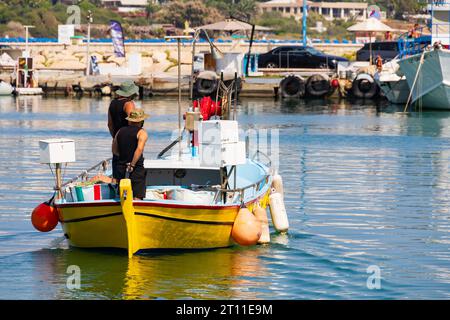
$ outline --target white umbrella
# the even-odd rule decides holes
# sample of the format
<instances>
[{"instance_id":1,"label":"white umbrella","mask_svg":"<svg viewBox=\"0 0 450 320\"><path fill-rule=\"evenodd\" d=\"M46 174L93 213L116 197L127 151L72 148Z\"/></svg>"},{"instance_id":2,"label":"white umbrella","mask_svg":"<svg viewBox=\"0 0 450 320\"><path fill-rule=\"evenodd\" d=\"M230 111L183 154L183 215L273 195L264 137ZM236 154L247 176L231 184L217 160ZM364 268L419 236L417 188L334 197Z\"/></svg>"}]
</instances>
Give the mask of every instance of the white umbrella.
<instances>
[{"instance_id":1,"label":"white umbrella","mask_svg":"<svg viewBox=\"0 0 450 320\"><path fill-rule=\"evenodd\" d=\"M379 20L375 18L370 18L362 22L356 24L346 29L349 31L354 32L369 32L370 36L370 64L372 61L372 45L371 47L372 39L372 33L375 32L391 32L395 30L383 23Z\"/></svg>"},{"instance_id":2,"label":"white umbrella","mask_svg":"<svg viewBox=\"0 0 450 320\"><path fill-rule=\"evenodd\" d=\"M198 27L196 29L210 30L219 31L239 31L243 30L245 31L249 31L253 28L251 24L240 21L233 19L226 19L226 20ZM256 25L255 28L256 31L272 31L273 29L268 27L260 26Z\"/></svg>"},{"instance_id":3,"label":"white umbrella","mask_svg":"<svg viewBox=\"0 0 450 320\"><path fill-rule=\"evenodd\" d=\"M226 20L198 27L197 29L209 30L228 31L247 30L251 30L252 26L249 24L235 20L236 19L226 19Z\"/></svg>"}]
</instances>

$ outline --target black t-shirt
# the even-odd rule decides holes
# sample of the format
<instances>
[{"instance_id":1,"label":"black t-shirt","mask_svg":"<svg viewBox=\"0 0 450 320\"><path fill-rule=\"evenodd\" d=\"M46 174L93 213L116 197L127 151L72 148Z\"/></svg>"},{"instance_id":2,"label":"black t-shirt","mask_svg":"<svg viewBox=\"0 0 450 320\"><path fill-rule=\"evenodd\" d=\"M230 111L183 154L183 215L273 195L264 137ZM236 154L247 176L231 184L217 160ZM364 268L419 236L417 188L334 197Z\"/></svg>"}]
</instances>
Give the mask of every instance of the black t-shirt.
<instances>
[{"instance_id":1,"label":"black t-shirt","mask_svg":"<svg viewBox=\"0 0 450 320\"><path fill-rule=\"evenodd\" d=\"M110 104L109 109L108 111L112 120L113 128L113 136L114 138L120 128L124 127L128 125L128 121L126 119L127 115L124 109L125 104L130 101L129 99L125 98L117 98L113 100L112 100Z\"/></svg>"},{"instance_id":2,"label":"black t-shirt","mask_svg":"<svg viewBox=\"0 0 450 320\"><path fill-rule=\"evenodd\" d=\"M122 128L121 128L116 137L117 141L117 145L119 153L118 162L121 166L131 162L138 145L138 140L137 136L138 132L143 128L135 126L127 126ZM143 166L144 159L142 154L140 158L137 162L135 167Z\"/></svg>"}]
</instances>

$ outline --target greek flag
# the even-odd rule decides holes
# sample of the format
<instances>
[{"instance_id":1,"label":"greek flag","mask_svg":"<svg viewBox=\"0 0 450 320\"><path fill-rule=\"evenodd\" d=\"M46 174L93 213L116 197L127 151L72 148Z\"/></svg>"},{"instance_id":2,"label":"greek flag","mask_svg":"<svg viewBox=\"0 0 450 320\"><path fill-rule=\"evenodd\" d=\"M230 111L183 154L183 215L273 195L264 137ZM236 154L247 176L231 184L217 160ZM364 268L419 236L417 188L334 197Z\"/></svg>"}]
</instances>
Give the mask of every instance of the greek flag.
<instances>
[{"instance_id":1,"label":"greek flag","mask_svg":"<svg viewBox=\"0 0 450 320\"><path fill-rule=\"evenodd\" d=\"M110 31L112 42L113 42L114 50L116 57L125 57L125 50L124 43L123 30L121 25L120 22L111 19L110 24Z\"/></svg>"}]
</instances>

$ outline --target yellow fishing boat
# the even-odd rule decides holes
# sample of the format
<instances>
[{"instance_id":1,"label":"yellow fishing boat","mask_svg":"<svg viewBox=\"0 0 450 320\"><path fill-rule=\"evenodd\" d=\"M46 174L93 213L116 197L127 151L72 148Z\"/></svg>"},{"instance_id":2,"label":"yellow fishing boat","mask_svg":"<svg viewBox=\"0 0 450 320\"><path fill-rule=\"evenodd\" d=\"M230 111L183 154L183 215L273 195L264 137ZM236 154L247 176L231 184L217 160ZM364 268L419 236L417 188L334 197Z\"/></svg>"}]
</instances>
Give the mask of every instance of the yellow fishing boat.
<instances>
[{"instance_id":1,"label":"yellow fishing boat","mask_svg":"<svg viewBox=\"0 0 450 320\"><path fill-rule=\"evenodd\" d=\"M113 188L107 184L84 187L75 187L77 179L64 186L63 197L54 202L65 235L71 245L77 247L102 247L127 249L130 255L141 249L196 249L226 247L234 244L231 234L234 223L243 203L250 210L256 205L265 209L269 202L269 197L272 180L268 166L250 159L244 164L235 166L234 169L195 166L195 162L177 161L163 160L146 161L147 181L158 181L158 185L148 185L146 197L142 200L133 200L130 179L121 180L118 198L85 201L77 199L77 188L83 188L82 192L89 193L95 197L95 187L102 189ZM236 170L236 187L230 188L234 183L234 174L228 174L227 188L221 188L220 178L223 171ZM91 170L96 171L103 163ZM253 178L252 182L246 185Z\"/></svg>"}]
</instances>

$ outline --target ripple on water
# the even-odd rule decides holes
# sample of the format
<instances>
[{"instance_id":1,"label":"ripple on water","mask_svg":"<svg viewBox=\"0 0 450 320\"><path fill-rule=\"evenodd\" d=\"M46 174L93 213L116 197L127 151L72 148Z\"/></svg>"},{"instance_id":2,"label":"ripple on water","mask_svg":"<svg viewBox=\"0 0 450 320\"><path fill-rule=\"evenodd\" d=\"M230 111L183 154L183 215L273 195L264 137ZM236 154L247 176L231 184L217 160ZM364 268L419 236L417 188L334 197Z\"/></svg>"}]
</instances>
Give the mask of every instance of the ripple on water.
<instances>
[{"instance_id":1,"label":"ripple on water","mask_svg":"<svg viewBox=\"0 0 450 320\"><path fill-rule=\"evenodd\" d=\"M239 120L244 129L277 129L279 134L279 170L284 179L285 199L291 227L288 235L279 235L271 228L272 243L266 246L185 252L181 251L144 253L129 261L121 251L93 251L68 248L59 229L46 234L34 232L29 222L30 210L51 196L52 179L46 167L39 164L38 140L55 136L76 139L77 161L66 169L65 176L70 177L110 154L111 139L106 128L107 99L18 98L0 97L0 264L2 268L0 275L0 298L43 299L119 299L124 298L157 299L190 298L261 299L449 298L450 286L450 228L449 195L450 115L447 111L405 115L391 106L337 103L332 101L286 102L263 100L243 101L239 107ZM176 128L176 99L155 99L142 101L142 105L152 116L146 124L150 139L144 155L148 158L153 157L167 144ZM79 265L82 271L82 290L73 291L66 289L67 267L74 264ZM368 267L374 265L380 267L382 289L370 291L366 285Z\"/></svg>"}]
</instances>

